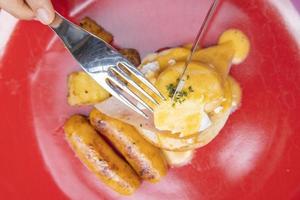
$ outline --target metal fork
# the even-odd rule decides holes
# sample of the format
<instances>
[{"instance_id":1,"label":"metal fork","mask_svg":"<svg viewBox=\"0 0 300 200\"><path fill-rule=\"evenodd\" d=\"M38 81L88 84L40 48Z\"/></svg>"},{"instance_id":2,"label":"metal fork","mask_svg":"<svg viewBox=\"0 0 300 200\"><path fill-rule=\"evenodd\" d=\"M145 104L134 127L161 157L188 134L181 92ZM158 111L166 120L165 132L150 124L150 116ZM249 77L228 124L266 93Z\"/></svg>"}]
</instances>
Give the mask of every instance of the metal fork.
<instances>
[{"instance_id":1,"label":"metal fork","mask_svg":"<svg viewBox=\"0 0 300 200\"><path fill-rule=\"evenodd\" d=\"M146 86L155 94L162 99L165 100L163 96L144 76L137 68L119 53L113 47L94 35L84 30L78 26L72 23L57 13L54 22L49 26L61 39L66 47L77 61L86 73L90 75L95 81L112 95L133 110L148 119L148 115L133 102L133 99L141 104L150 111L153 112L152 107L142 100L140 96L132 91L128 86L128 83L148 99L155 104L159 104L156 100L131 78L133 75Z\"/></svg>"}]
</instances>

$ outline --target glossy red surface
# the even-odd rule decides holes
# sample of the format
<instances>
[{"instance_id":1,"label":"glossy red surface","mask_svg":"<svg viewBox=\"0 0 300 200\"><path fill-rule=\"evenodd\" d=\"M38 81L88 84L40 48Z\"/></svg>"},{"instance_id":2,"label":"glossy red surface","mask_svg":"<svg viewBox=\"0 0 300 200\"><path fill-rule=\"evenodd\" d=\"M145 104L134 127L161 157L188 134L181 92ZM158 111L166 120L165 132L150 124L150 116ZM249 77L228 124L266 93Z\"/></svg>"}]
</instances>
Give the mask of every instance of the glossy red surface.
<instances>
[{"instance_id":1,"label":"glossy red surface","mask_svg":"<svg viewBox=\"0 0 300 200\"><path fill-rule=\"evenodd\" d=\"M298 121L300 110L300 62L299 17L288 0L261 1L255 0L244 1L236 0L223 0L202 44L208 45L215 43L218 35L227 28L235 27L244 31L251 40L252 48L249 58L241 65L233 68L232 73L241 83L243 90L243 98L242 107L232 115L226 126L215 140L204 148L199 149L191 164L185 167L170 170L168 176L160 183L153 185L144 183L137 193L129 199L170 199L174 200L193 199L274 199L300 199L300 125ZM119 196L112 192L90 174L75 157L64 139L62 128L64 120L72 113L80 112L85 113L86 109L73 109L66 104L66 77L69 72L80 69L51 31L37 22L18 22L2 13L0 17L0 48L0 95L1 99L0 110L1 115L0 126L0 178L0 199L89 199L128 199ZM95 19L115 35L115 44L124 47L135 47L144 54L166 46L173 46L192 41L195 34L208 6L209 0L159 0L145 1L133 0L127 1L113 0L89 1L80 0L58 1L53 3L61 13L75 21L87 15ZM293 24L289 20L293 16Z\"/></svg>"}]
</instances>

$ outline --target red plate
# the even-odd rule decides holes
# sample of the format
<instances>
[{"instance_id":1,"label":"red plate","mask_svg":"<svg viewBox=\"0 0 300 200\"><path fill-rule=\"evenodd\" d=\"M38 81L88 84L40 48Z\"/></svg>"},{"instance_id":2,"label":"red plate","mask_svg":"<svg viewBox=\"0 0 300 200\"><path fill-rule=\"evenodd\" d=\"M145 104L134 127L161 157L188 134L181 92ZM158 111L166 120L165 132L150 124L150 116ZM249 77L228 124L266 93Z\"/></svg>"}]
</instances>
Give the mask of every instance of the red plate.
<instances>
[{"instance_id":1,"label":"red plate","mask_svg":"<svg viewBox=\"0 0 300 200\"><path fill-rule=\"evenodd\" d=\"M226 126L215 140L204 148L199 149L192 163L185 167L171 170L163 181L154 185L145 183L131 199L170 199L174 200L193 199L300 199L300 124L298 118L300 111L299 107L300 97L300 48L299 31L300 18L289 0L259 1L223 0L203 43L207 45L215 43L219 34L226 29L234 27L242 30L249 36L252 46L251 54L245 63L232 69L232 73L240 82L244 91L242 107L231 116ZM19 22L2 13L0 19L1 24L0 35L0 94L1 98L0 111L1 115L0 128L0 153L1 163L0 168L1 186L0 193L1 199L89 199L124 199L108 189L83 167L66 143L62 129L63 122L71 113L86 112L85 110L71 108L66 103L66 77L69 72L80 69L51 31L37 22ZM137 48L144 55L162 47L179 45L187 42L191 42L209 6L209 2L205 0L157 0L147 1L133 0L129 1L111 0L93 1L81 0L57 1L55 3L57 9L64 15L76 21L82 17L87 15L95 19L115 35L115 43L120 46Z\"/></svg>"}]
</instances>

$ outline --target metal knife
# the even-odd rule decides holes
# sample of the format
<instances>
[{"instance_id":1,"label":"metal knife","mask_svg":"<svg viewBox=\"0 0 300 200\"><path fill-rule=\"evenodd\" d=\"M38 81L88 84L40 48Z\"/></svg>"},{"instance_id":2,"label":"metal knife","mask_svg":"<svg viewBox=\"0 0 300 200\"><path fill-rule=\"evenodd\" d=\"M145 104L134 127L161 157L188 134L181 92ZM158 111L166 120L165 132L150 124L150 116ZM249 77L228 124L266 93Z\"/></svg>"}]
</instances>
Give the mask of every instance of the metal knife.
<instances>
[{"instance_id":1,"label":"metal knife","mask_svg":"<svg viewBox=\"0 0 300 200\"><path fill-rule=\"evenodd\" d=\"M176 89L172 98L173 102L178 93L179 92L183 89L185 82L185 76L188 66L190 63L194 54L197 49L199 45L200 40L202 39L203 35L205 32L209 23L208 22L210 21L214 14L218 5L219 1L220 0L214 0L203 22L197 35L195 39L192 47L191 52L187 58L185 62L185 64L184 69L179 81Z\"/></svg>"}]
</instances>

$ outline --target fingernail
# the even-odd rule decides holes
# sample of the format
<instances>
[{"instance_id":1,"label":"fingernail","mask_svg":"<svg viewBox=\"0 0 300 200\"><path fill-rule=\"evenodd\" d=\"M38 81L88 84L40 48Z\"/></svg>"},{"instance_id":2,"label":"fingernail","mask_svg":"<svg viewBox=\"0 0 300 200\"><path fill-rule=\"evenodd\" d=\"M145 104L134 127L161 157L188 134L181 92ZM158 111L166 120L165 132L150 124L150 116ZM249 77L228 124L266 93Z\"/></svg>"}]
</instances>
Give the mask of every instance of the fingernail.
<instances>
[{"instance_id":1,"label":"fingernail","mask_svg":"<svg viewBox=\"0 0 300 200\"><path fill-rule=\"evenodd\" d=\"M49 12L47 10L43 8L39 8L38 10L37 8L36 15L37 19L42 23L46 25L50 24L51 22L51 20Z\"/></svg>"}]
</instances>

